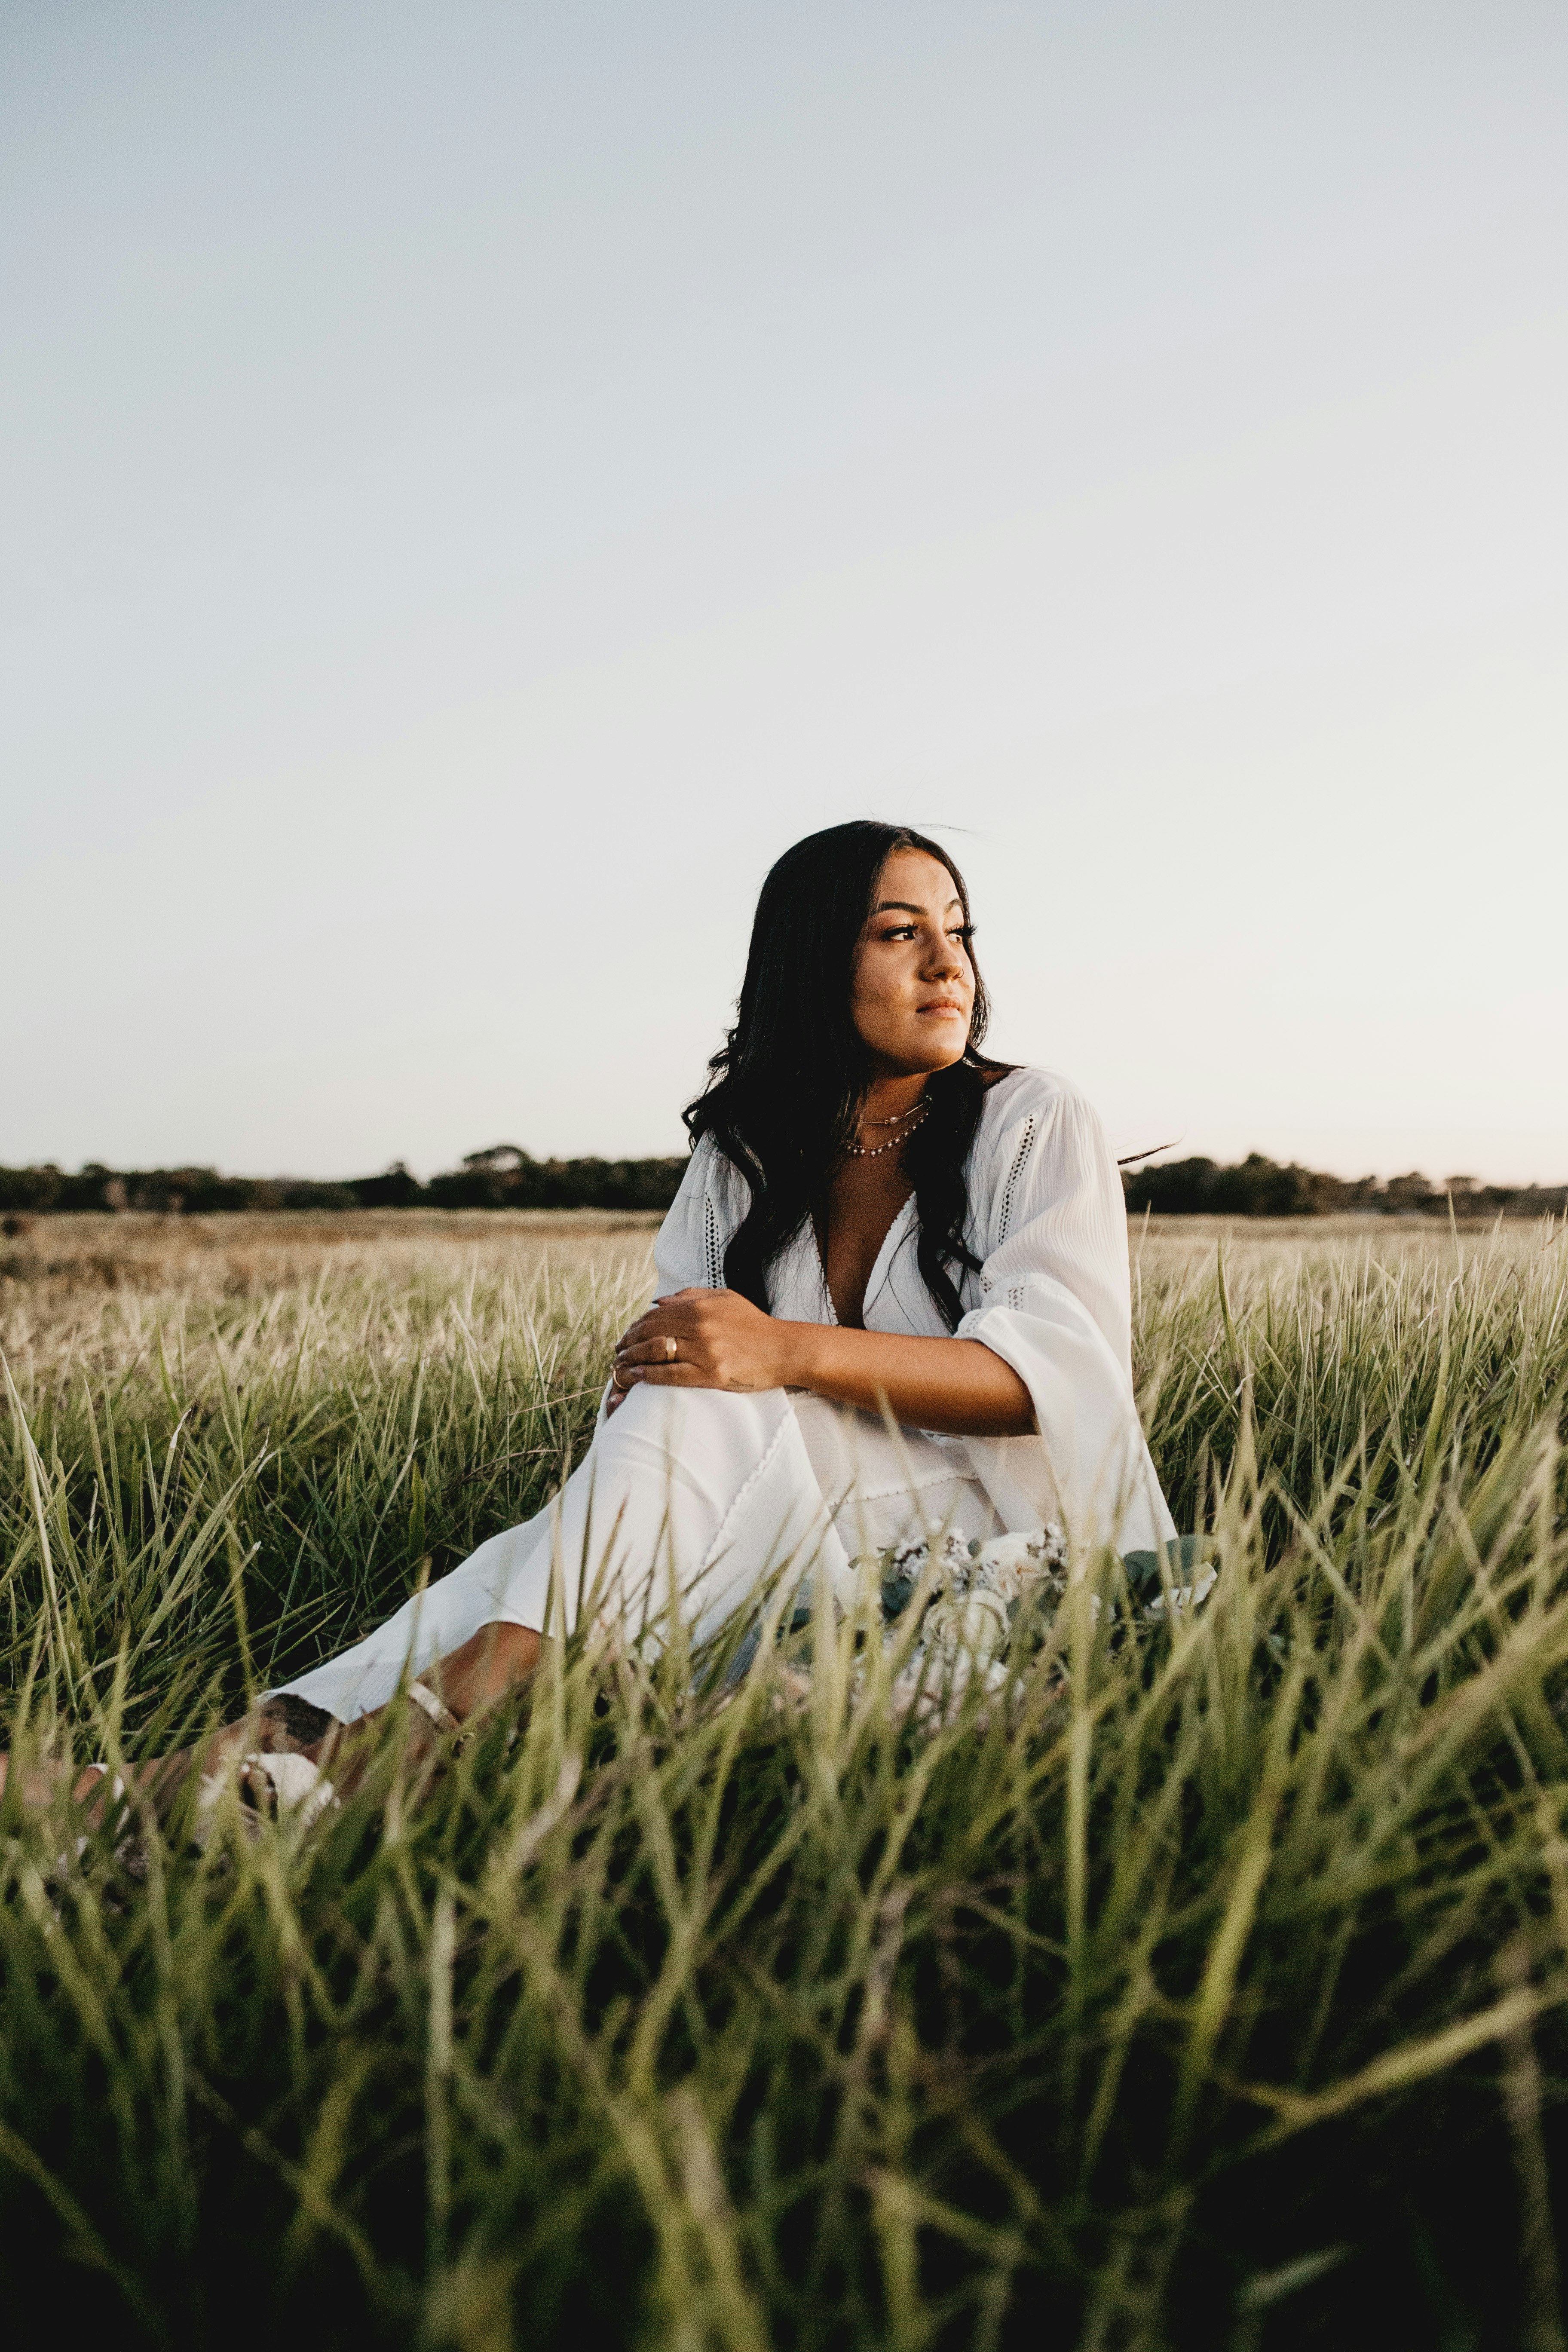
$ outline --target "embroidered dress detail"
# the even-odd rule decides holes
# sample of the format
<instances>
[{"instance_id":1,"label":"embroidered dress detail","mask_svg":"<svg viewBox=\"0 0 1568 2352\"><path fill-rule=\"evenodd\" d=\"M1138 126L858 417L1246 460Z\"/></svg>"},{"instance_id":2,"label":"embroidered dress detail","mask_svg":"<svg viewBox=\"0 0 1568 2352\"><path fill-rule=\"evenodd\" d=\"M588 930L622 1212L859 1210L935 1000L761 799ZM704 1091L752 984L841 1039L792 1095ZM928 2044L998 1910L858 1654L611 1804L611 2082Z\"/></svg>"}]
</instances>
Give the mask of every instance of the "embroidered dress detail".
<instances>
[{"instance_id":1,"label":"embroidered dress detail","mask_svg":"<svg viewBox=\"0 0 1568 2352\"><path fill-rule=\"evenodd\" d=\"M711 1193L705 1192L703 1203L704 1218L704 1247L707 1286L716 1289L724 1288L724 1245L721 1235L718 1211Z\"/></svg>"},{"instance_id":2,"label":"embroidered dress detail","mask_svg":"<svg viewBox=\"0 0 1568 2352\"><path fill-rule=\"evenodd\" d=\"M1011 1225L1014 1205L1019 1183L1035 1139L1037 1123L1032 1113L1026 1121L1023 1134L1004 1189L997 1227L998 1245L1006 1240Z\"/></svg>"}]
</instances>

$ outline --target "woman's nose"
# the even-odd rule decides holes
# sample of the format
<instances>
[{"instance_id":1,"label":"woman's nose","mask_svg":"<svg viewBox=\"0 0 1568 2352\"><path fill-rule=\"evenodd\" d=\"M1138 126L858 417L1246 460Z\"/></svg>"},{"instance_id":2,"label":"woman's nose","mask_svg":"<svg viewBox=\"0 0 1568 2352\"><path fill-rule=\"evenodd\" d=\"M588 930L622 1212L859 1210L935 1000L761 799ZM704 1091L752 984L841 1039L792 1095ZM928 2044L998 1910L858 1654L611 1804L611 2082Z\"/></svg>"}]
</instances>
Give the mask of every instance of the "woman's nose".
<instances>
[{"instance_id":1,"label":"woman's nose","mask_svg":"<svg viewBox=\"0 0 1568 2352\"><path fill-rule=\"evenodd\" d=\"M926 976L931 979L944 979L962 974L964 969L964 961L957 944L943 933L936 937L928 947L924 961Z\"/></svg>"}]
</instances>

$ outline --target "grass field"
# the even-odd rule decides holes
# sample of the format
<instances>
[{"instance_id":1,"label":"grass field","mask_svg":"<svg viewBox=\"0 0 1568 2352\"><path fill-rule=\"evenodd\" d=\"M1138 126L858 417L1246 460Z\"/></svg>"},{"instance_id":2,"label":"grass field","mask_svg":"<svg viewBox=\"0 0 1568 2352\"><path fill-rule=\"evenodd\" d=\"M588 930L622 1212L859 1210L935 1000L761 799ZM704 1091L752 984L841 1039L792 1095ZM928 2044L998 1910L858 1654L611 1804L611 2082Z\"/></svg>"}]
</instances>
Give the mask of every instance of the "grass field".
<instances>
[{"instance_id":1,"label":"grass field","mask_svg":"<svg viewBox=\"0 0 1568 2352\"><path fill-rule=\"evenodd\" d=\"M857 1677L854 1623L810 1629L808 1700L784 1704L783 1662L766 1646L727 1706L677 1655L607 1680L572 1654L545 1675L519 1739L497 1722L420 1804L410 1801L394 1721L369 1785L303 1841L287 1824L190 1853L175 1822L128 1868L106 1832L57 1875L75 1824L5 1807L0 1821L0 2258L13 2299L46 2284L51 2333L100 2324L117 2345L768 2347L1392 2347L1562 2352L1554 2212L1568 2178L1568 1486L1561 1447L1568 1364L1568 1245L1559 1226L1484 1234L1321 1223L1134 1231L1141 1403L1179 1526L1213 1531L1224 1567L1205 1611L1166 1630L1130 1621L1117 1562L1089 1561L1012 1704L928 1734L889 1725L878 1644ZM647 1285L649 1234L634 1220L478 1217L49 1220L0 1247L0 1338L11 1372L0 1483L0 1637L11 1738L82 1758L153 1753L351 1635L546 1497L584 1440L611 1339Z\"/></svg>"}]
</instances>

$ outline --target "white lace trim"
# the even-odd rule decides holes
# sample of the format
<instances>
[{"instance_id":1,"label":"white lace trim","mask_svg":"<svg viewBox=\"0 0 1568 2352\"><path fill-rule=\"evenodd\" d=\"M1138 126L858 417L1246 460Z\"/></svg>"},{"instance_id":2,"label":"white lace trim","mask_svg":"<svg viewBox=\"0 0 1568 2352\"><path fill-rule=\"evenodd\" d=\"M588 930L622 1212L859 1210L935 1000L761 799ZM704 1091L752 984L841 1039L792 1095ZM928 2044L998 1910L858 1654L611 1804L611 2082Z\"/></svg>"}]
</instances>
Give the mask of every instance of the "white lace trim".
<instances>
[{"instance_id":1,"label":"white lace trim","mask_svg":"<svg viewBox=\"0 0 1568 2352\"><path fill-rule=\"evenodd\" d=\"M1036 1137L1037 1123L1037 1116L1031 1112L1026 1119L1023 1134L1004 1189L999 1214L997 1233L997 1246L1005 1239L1010 1227L1016 1191Z\"/></svg>"},{"instance_id":2,"label":"white lace trim","mask_svg":"<svg viewBox=\"0 0 1568 2352\"><path fill-rule=\"evenodd\" d=\"M724 1250L718 1211L712 1194L705 1192L703 1204L704 1223L703 1233L704 1264L708 1287L717 1289L724 1287Z\"/></svg>"}]
</instances>

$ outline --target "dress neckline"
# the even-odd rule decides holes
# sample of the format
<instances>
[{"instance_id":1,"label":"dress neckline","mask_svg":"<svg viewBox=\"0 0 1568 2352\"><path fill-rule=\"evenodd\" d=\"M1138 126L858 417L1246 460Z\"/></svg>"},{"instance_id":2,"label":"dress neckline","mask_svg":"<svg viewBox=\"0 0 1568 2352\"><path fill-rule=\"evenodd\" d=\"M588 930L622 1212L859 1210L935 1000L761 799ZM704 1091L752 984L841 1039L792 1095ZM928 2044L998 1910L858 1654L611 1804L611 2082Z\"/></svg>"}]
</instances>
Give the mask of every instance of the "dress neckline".
<instances>
[{"instance_id":1,"label":"dress neckline","mask_svg":"<svg viewBox=\"0 0 1568 2352\"><path fill-rule=\"evenodd\" d=\"M861 1328L868 1328L867 1313L887 1281L892 1255L900 1244L915 1211L915 1194L912 1189L889 1224L868 1277L860 1304ZM1037 1074L1028 1066L1020 1064L985 1088L973 1140L978 1146L998 1097L1013 1090L1016 1082ZM841 1328L828 1281L824 1255L814 1216L806 1219L812 1257L826 1323L833 1328Z\"/></svg>"},{"instance_id":2,"label":"dress neckline","mask_svg":"<svg viewBox=\"0 0 1568 2352\"><path fill-rule=\"evenodd\" d=\"M912 1189L889 1223L867 1278L860 1303L860 1328L868 1328L866 1319L868 1306L873 1303L886 1281L891 1256L901 1237L901 1230L908 1223L915 1208L915 1194ZM833 1328L840 1327L829 1284L815 1219L810 1217L807 1222L823 1302L826 1307L827 1322Z\"/></svg>"}]
</instances>

